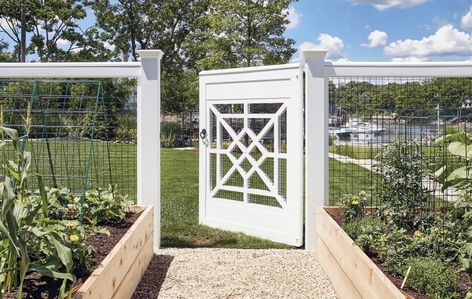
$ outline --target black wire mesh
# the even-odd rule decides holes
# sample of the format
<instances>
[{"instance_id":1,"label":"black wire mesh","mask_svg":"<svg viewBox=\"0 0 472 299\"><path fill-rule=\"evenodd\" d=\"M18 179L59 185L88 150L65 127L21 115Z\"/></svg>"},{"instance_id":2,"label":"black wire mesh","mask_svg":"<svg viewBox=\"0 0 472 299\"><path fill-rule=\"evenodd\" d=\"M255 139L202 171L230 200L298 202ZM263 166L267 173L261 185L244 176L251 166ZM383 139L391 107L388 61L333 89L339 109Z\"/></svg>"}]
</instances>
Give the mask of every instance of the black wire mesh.
<instances>
[{"instance_id":1,"label":"black wire mesh","mask_svg":"<svg viewBox=\"0 0 472 299\"><path fill-rule=\"evenodd\" d=\"M41 175L46 186L60 188L64 187L78 193L90 188L116 186L121 193L129 194L131 198L136 198L136 123L135 102L130 88L125 87L121 94L117 95L114 86L118 82L110 80L24 80L8 79L0 81L0 105L3 125L18 130L20 135L24 135L26 118L29 112L32 125L26 150L32 152L32 163L31 170L35 173ZM12 157L12 148L8 144L1 149L2 161ZM33 176L30 188L37 186Z\"/></svg>"},{"instance_id":2,"label":"black wire mesh","mask_svg":"<svg viewBox=\"0 0 472 299\"><path fill-rule=\"evenodd\" d=\"M456 132L471 132L472 102L472 80L468 78L393 77L332 77L329 86L329 126L330 130L329 161L330 180L329 185L329 200L331 205L337 205L344 194L356 194L362 191L379 192L383 189L381 175L384 164L381 153L388 146L398 142L419 155L426 174L422 180L423 189L418 191L428 193L428 199L430 207L440 207L447 206L458 198L460 192L452 188L442 189L441 181L433 173L445 164L455 168L466 165L467 159L452 155L447 148L447 144L434 142L440 137Z\"/></svg>"}]
</instances>

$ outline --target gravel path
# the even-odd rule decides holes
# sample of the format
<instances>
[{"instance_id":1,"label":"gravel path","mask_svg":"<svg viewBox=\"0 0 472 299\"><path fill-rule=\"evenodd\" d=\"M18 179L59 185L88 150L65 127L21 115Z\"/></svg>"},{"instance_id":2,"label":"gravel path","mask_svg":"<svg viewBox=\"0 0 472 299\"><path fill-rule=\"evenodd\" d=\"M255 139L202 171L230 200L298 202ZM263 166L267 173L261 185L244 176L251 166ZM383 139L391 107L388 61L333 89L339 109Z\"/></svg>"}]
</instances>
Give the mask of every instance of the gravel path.
<instances>
[{"instance_id":1,"label":"gravel path","mask_svg":"<svg viewBox=\"0 0 472 299\"><path fill-rule=\"evenodd\" d=\"M164 259L171 260L166 276L159 293L159 298L296 298L337 298L327 277L316 260L314 254L301 250L253 250L231 249L161 249L158 253Z\"/></svg>"}]
</instances>

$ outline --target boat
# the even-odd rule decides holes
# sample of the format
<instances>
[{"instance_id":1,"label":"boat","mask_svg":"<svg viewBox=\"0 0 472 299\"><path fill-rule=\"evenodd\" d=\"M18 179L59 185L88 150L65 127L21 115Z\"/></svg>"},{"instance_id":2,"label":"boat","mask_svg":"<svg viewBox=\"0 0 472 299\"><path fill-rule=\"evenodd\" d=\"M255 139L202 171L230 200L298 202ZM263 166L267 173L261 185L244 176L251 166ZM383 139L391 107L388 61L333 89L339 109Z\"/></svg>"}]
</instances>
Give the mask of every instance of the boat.
<instances>
[{"instance_id":1,"label":"boat","mask_svg":"<svg viewBox=\"0 0 472 299\"><path fill-rule=\"evenodd\" d=\"M348 121L344 126L340 126L334 129L334 132L340 140L345 141L352 141L358 143L370 143L375 140L376 137L380 136L384 133L385 129L374 124L370 122L359 119L353 118Z\"/></svg>"}]
</instances>

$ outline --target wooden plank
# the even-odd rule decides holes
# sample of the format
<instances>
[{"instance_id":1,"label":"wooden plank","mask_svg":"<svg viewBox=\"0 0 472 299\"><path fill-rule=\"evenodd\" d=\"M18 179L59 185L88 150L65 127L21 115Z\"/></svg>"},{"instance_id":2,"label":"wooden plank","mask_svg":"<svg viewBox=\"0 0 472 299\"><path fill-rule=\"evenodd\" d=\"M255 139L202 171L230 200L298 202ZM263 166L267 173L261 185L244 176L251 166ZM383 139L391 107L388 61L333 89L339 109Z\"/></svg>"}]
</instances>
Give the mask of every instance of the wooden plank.
<instances>
[{"instance_id":1,"label":"wooden plank","mask_svg":"<svg viewBox=\"0 0 472 299\"><path fill-rule=\"evenodd\" d=\"M362 298L406 298L402 294L385 275L355 243L331 217L324 209L320 209L317 214L318 227L317 236L327 248L339 267L344 272L351 282ZM330 213L335 209L330 208ZM346 287L345 282L342 287Z\"/></svg>"},{"instance_id":2,"label":"wooden plank","mask_svg":"<svg viewBox=\"0 0 472 299\"><path fill-rule=\"evenodd\" d=\"M322 239L318 237L316 244L317 244L317 258L320 264L329 278L339 298L347 298L358 299L362 298L353 284L349 278L342 269L339 265L336 260L331 254Z\"/></svg>"},{"instance_id":3,"label":"wooden plank","mask_svg":"<svg viewBox=\"0 0 472 299\"><path fill-rule=\"evenodd\" d=\"M134 292L145 272L154 255L153 241L149 239L144 246L140 254L133 263L131 267L119 286L112 298L115 299L130 299Z\"/></svg>"},{"instance_id":4,"label":"wooden plank","mask_svg":"<svg viewBox=\"0 0 472 299\"><path fill-rule=\"evenodd\" d=\"M83 286L78 291L74 298L85 299L111 298L120 285L123 279L134 262L142 250L145 244L149 241L153 244L153 207L149 206L143 211L138 219L104 259L100 265L85 282Z\"/></svg>"},{"instance_id":5,"label":"wooden plank","mask_svg":"<svg viewBox=\"0 0 472 299\"><path fill-rule=\"evenodd\" d=\"M363 298L374 298L375 294L371 286L371 281L372 269L361 260L358 259L358 253L355 251L356 247L347 235L343 234L343 230L338 226L333 225L330 222L330 216L326 213L321 215L320 214L321 228L318 234L328 248L330 252L336 260L339 265L348 275L351 281Z\"/></svg>"}]
</instances>

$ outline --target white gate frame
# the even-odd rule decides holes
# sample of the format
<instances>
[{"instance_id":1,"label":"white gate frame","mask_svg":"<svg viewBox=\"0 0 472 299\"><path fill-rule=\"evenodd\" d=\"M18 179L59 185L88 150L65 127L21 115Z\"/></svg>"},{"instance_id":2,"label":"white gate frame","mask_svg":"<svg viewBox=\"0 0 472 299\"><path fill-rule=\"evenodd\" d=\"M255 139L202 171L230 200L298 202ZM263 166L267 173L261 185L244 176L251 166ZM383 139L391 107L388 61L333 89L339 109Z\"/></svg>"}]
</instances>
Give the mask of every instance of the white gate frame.
<instances>
[{"instance_id":1,"label":"white gate frame","mask_svg":"<svg viewBox=\"0 0 472 299\"><path fill-rule=\"evenodd\" d=\"M295 130L291 131L287 143L287 163L292 162L287 168L287 192L292 195L287 198L288 204L280 202L284 206L280 209L267 206L248 204L247 199L242 203L225 200L216 200L210 195L208 173L207 152L203 150L208 145L200 138L199 196L199 223L223 229L245 233L297 246L301 246L303 242L303 204L298 201L303 199L303 134L301 130L302 122L303 72L300 64L278 65L207 71L200 72L200 128L209 131L206 112L207 106L211 103L230 103L234 102L252 104L258 103L257 101L270 103L275 102L284 103L280 109L288 108L287 120ZM250 147L258 143L256 136L252 136L254 142ZM278 128L278 120L273 128ZM248 186L244 187L247 193ZM289 172L294 174L289 177ZM289 103L284 102L289 99Z\"/></svg>"},{"instance_id":2,"label":"white gate frame","mask_svg":"<svg viewBox=\"0 0 472 299\"><path fill-rule=\"evenodd\" d=\"M306 50L301 53L305 61L305 168L305 249L316 252L316 211L321 207L329 204L329 170L328 163L329 159L328 140L329 77L364 77L472 77L472 62L420 62L416 63L406 62L330 62L324 61L327 51L323 49L316 50Z\"/></svg>"},{"instance_id":3,"label":"white gate frame","mask_svg":"<svg viewBox=\"0 0 472 299\"><path fill-rule=\"evenodd\" d=\"M162 50L140 50L138 52L141 58L141 62L112 62L48 63L0 63L0 78L15 79L29 78L33 79L38 78L137 78L137 199L138 205L154 205L154 245L157 250L160 246L160 157L160 62L163 54Z\"/></svg>"}]
</instances>

